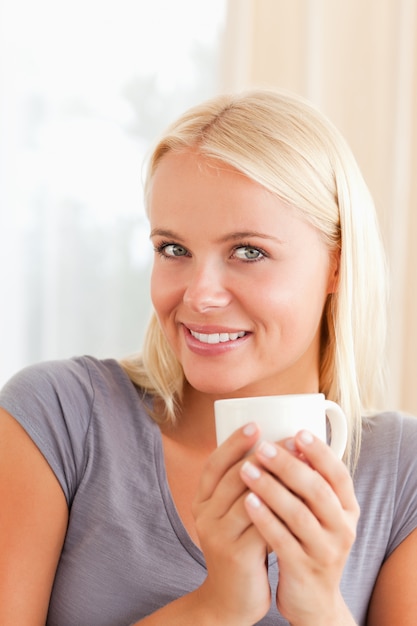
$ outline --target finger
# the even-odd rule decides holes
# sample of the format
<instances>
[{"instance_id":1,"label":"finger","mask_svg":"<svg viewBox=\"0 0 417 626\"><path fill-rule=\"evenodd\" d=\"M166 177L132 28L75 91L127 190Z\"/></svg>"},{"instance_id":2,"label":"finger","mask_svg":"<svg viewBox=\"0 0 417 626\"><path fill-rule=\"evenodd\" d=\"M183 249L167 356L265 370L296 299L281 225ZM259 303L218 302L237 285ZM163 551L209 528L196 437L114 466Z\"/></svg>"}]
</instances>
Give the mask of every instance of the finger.
<instances>
[{"instance_id":1,"label":"finger","mask_svg":"<svg viewBox=\"0 0 417 626\"><path fill-rule=\"evenodd\" d=\"M337 496L343 509L359 516L359 508L354 491L352 478L345 464L340 460L336 456L329 446L309 432L304 430L297 434L294 440L294 444L298 451L305 457L308 462L327 482Z\"/></svg>"},{"instance_id":2,"label":"finger","mask_svg":"<svg viewBox=\"0 0 417 626\"><path fill-rule=\"evenodd\" d=\"M220 446L211 454L202 473L197 493L196 501L204 502L211 498L222 477L240 460L244 457L255 444L259 437L260 433L259 429L256 424L251 422L238 430L234 433Z\"/></svg>"},{"instance_id":3,"label":"finger","mask_svg":"<svg viewBox=\"0 0 417 626\"><path fill-rule=\"evenodd\" d=\"M281 558L285 555L304 555L328 564L340 562L340 558L348 553L355 538L356 523L342 508L335 495L327 502L316 495L308 502L289 489L268 471L245 462L241 469L243 479L251 490L253 495L245 501L248 515L265 539ZM296 463L304 468L316 481L326 484L316 471L309 468L303 463L294 459ZM257 497L260 503L255 511L250 509L249 505L255 502ZM316 491L312 486L311 490L314 495ZM331 492L329 484L327 488Z\"/></svg>"},{"instance_id":4,"label":"finger","mask_svg":"<svg viewBox=\"0 0 417 626\"><path fill-rule=\"evenodd\" d=\"M293 489L302 497L314 505L315 498L335 495L343 510L349 511L353 514L358 513L358 507L354 491L352 478L343 462L337 458L328 445L307 431L300 431L294 439L286 440L284 444L290 454L286 454L286 450L274 444L261 445L257 455L269 468L268 455L274 460L280 479L285 481L289 488ZM297 490L292 482L292 478L305 479L307 489ZM301 457L304 462L304 472L301 467L297 470L296 460ZM322 481L316 480L311 484L312 479L318 476L322 477ZM318 475L307 472L309 468L314 469ZM311 492L312 487L316 488L320 493ZM296 453L291 452L295 447ZM277 467L282 464L281 470ZM281 454L276 453L281 449ZM277 458L273 458L276 454Z\"/></svg>"},{"instance_id":5,"label":"finger","mask_svg":"<svg viewBox=\"0 0 417 626\"><path fill-rule=\"evenodd\" d=\"M279 558L285 558L289 555L294 562L301 563L304 556L303 546L285 523L285 522L275 515L256 493L251 491L245 496L244 503L247 514L249 518L264 540L275 552Z\"/></svg>"},{"instance_id":6,"label":"finger","mask_svg":"<svg viewBox=\"0 0 417 626\"><path fill-rule=\"evenodd\" d=\"M316 531L310 530L304 533L304 541L294 532L294 528L275 515L266 503L254 492L250 492L245 499L246 511L253 524L267 543L273 549L277 556L281 571L292 572L295 577L301 577L305 583L302 572L311 571L314 580L325 572L332 577L341 575L343 567L353 542L349 540L350 533L345 536L333 535L320 528ZM301 523L299 535L303 535L303 525Z\"/></svg>"},{"instance_id":7,"label":"finger","mask_svg":"<svg viewBox=\"0 0 417 626\"><path fill-rule=\"evenodd\" d=\"M268 480L267 474L257 484L256 490L262 488L260 495L277 514L294 528L293 520L308 518L307 512L310 511L322 526L330 530L335 530L345 525L344 517L345 511L337 495L327 480L316 470L312 466L301 461L277 445L264 442L257 451L256 455L258 460L268 471L269 475L275 476L285 487L288 493L285 497L281 496L279 503L275 503L277 488L274 484L274 479ZM282 510L285 504L285 512ZM293 499L294 495L298 499ZM275 506L279 506L278 511Z\"/></svg>"},{"instance_id":8,"label":"finger","mask_svg":"<svg viewBox=\"0 0 417 626\"><path fill-rule=\"evenodd\" d=\"M259 497L279 522L277 527L278 537L284 534L284 528L303 544L311 540L316 534L321 532L321 524L304 500L301 499L283 483L275 478L270 472L253 465L250 461L246 461L241 468L242 478L255 495ZM272 541L276 546L277 536L272 535L273 520L264 511L263 519L268 531L267 541Z\"/></svg>"},{"instance_id":9,"label":"finger","mask_svg":"<svg viewBox=\"0 0 417 626\"><path fill-rule=\"evenodd\" d=\"M293 537L297 539L304 548L305 552L316 558L322 558L321 553L329 555L329 560L333 558L334 548L344 554L350 549L355 537L358 510L352 484L350 488L353 494L353 504L351 509L345 510L331 484L313 466L312 456L307 456L305 452L301 451L308 461L308 465L279 445L267 442L263 442L256 451L257 467L245 461L241 469L242 480L258 497L269 510L272 517L262 509L262 516L250 517L257 524L263 523L260 531L268 542L276 548L283 549L281 542L286 528ZM317 439L316 444L328 453L328 463L341 467L351 480L342 462L335 457L333 453L326 450L327 446ZM273 524L274 515L277 523ZM306 445L313 445L312 441Z\"/></svg>"},{"instance_id":10,"label":"finger","mask_svg":"<svg viewBox=\"0 0 417 626\"><path fill-rule=\"evenodd\" d=\"M245 546L244 541L242 544L242 538L247 537L253 534L253 525L247 513L245 505L245 501L248 491L245 485L242 494L241 494L218 522L218 528L225 532L219 532L218 534L228 538L228 542L232 543L239 540L242 546ZM257 530L255 534L259 533Z\"/></svg>"}]
</instances>

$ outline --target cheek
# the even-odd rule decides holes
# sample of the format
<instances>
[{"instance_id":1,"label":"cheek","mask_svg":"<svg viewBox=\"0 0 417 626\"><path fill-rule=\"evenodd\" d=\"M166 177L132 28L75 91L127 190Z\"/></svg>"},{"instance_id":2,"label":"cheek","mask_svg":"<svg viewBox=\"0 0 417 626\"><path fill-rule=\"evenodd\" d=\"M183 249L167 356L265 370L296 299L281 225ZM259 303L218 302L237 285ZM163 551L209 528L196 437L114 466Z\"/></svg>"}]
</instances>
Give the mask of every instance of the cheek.
<instances>
[{"instance_id":1,"label":"cheek","mask_svg":"<svg viewBox=\"0 0 417 626\"><path fill-rule=\"evenodd\" d=\"M163 278L163 274L158 269L154 268L151 275L150 290L151 300L155 310L159 316L160 310L164 308L167 295L167 291L165 286L165 282Z\"/></svg>"},{"instance_id":2,"label":"cheek","mask_svg":"<svg viewBox=\"0 0 417 626\"><path fill-rule=\"evenodd\" d=\"M180 290L174 278L174 281L171 272L167 277L167 272L162 269L164 268L154 267L151 275L150 290L151 300L154 308L158 316L162 316L167 315L172 308L177 304L180 297Z\"/></svg>"},{"instance_id":3,"label":"cheek","mask_svg":"<svg viewBox=\"0 0 417 626\"><path fill-rule=\"evenodd\" d=\"M297 336L314 334L320 324L327 295L325 281L317 280L317 276L304 274L283 279L278 286L265 292L263 300L260 290L257 291L257 299L258 307L267 312L270 322L279 325L282 331L291 342L297 339Z\"/></svg>"}]
</instances>

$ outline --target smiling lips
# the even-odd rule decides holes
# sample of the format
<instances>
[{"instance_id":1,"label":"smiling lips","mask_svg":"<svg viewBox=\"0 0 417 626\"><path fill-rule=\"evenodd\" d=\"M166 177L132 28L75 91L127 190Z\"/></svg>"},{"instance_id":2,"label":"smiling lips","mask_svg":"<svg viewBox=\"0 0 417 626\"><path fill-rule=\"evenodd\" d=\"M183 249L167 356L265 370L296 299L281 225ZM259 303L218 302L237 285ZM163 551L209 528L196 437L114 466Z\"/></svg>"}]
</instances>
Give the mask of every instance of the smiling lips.
<instances>
[{"instance_id":1,"label":"smiling lips","mask_svg":"<svg viewBox=\"0 0 417 626\"><path fill-rule=\"evenodd\" d=\"M234 341L246 335L246 331L242 331L231 333L214 333L208 334L195 332L190 330L191 335L196 339L202 343L213 344L225 343L227 342Z\"/></svg>"}]
</instances>

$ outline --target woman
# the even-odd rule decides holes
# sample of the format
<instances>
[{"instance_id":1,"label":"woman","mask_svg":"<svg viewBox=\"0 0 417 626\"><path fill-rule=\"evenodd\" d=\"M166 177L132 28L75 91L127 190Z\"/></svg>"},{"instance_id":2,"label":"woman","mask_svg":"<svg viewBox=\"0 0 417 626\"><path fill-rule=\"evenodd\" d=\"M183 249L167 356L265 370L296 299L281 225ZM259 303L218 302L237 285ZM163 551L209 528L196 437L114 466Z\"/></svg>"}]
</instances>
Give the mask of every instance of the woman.
<instances>
[{"instance_id":1,"label":"woman","mask_svg":"<svg viewBox=\"0 0 417 626\"><path fill-rule=\"evenodd\" d=\"M353 158L337 131L307 103L291 95L259 91L219 97L187 112L167 132L152 152L145 192L155 256L151 287L154 310L142 355L119 362L88 357L30 367L11 380L2 392L0 430L1 555L0 624L51 625L239 625L412 625L416 613L414 560L417 553L417 471L413 446L417 441L417 421L394 413L371 415L381 377L385 306L383 257L372 203ZM216 448L213 403L216 398L318 392L339 403L349 418L349 442L343 462L337 459L328 446L304 431L285 441L260 445L249 455L259 436L256 423L249 423Z\"/></svg>"}]
</instances>

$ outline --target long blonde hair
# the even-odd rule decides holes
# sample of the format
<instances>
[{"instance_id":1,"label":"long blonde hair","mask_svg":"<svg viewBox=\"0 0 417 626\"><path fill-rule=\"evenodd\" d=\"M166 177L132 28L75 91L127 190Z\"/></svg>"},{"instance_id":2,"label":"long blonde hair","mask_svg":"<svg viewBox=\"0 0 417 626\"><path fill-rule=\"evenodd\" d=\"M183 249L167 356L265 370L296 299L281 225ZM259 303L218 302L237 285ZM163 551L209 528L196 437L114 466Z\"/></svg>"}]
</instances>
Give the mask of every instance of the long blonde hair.
<instances>
[{"instance_id":1,"label":"long blonde hair","mask_svg":"<svg viewBox=\"0 0 417 626\"><path fill-rule=\"evenodd\" d=\"M386 296L385 291L385 261L372 199L354 158L346 143L334 126L308 102L292 94L261 89L240 94L219 96L189 110L170 126L154 148L149 163L145 185L146 200L157 165L167 152L194 149L207 158L213 158L232 166L279 197L319 230L330 250L340 250L340 262L337 292L328 296L323 315L319 384L320 391L341 405L349 419L349 440L345 461L353 468L359 455L361 432L361 416L375 408L382 380L385 333ZM161 331L157 318L153 315L145 338L142 354L121 360L122 366L134 382L163 401L165 408L163 419L174 421L180 404L184 378L182 369Z\"/></svg>"}]
</instances>

